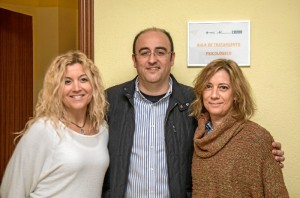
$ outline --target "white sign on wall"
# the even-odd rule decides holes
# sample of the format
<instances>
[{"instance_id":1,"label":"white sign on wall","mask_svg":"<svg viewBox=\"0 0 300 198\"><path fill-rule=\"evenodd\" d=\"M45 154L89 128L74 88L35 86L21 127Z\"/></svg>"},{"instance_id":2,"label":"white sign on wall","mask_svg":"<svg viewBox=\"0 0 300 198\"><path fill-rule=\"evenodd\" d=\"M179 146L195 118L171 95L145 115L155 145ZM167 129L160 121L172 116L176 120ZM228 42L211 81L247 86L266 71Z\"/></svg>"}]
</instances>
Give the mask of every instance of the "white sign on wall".
<instances>
[{"instance_id":1,"label":"white sign on wall","mask_svg":"<svg viewBox=\"0 0 300 198\"><path fill-rule=\"evenodd\" d=\"M213 60L218 58L222 58L231 59L238 63L241 66L250 66L250 21L225 21L221 22L188 22L188 66L204 66Z\"/></svg>"}]
</instances>

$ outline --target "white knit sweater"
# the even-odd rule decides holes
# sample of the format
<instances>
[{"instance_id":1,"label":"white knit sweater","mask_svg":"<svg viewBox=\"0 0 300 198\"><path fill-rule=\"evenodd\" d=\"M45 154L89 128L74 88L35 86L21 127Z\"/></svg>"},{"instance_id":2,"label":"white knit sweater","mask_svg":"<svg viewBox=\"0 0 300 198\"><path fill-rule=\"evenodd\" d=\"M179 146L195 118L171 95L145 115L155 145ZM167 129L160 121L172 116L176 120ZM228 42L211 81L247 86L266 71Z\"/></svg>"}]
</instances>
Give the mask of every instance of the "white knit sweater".
<instances>
[{"instance_id":1,"label":"white knit sweater","mask_svg":"<svg viewBox=\"0 0 300 198\"><path fill-rule=\"evenodd\" d=\"M109 163L109 156L107 147L108 139L108 129L101 125L99 131L96 135L88 136L82 135L67 128L61 122L59 127L61 136L59 136L50 122L40 119L30 127L27 133L22 137L15 150L7 166L1 185L1 198L17 198L21 197L44 198L48 197L65 198L81 198L85 197L90 198L97 198L101 197L103 180Z\"/></svg>"}]
</instances>

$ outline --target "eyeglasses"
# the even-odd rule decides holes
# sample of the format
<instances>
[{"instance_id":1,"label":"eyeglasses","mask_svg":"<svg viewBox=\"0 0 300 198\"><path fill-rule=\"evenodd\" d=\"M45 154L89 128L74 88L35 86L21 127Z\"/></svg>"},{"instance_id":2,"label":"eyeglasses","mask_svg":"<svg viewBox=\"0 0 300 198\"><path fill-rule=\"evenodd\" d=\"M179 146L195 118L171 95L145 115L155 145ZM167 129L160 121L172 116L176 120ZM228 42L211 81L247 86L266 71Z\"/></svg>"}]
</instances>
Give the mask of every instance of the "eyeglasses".
<instances>
[{"instance_id":1,"label":"eyeglasses","mask_svg":"<svg viewBox=\"0 0 300 198\"><path fill-rule=\"evenodd\" d=\"M145 58L149 58L152 54L157 57L161 57L161 58L166 56L167 54L171 54L174 52L168 52L164 49L157 49L153 52L151 52L151 51L147 49L148 50L142 50L140 51L136 54L133 55L138 55L140 57Z\"/></svg>"}]
</instances>

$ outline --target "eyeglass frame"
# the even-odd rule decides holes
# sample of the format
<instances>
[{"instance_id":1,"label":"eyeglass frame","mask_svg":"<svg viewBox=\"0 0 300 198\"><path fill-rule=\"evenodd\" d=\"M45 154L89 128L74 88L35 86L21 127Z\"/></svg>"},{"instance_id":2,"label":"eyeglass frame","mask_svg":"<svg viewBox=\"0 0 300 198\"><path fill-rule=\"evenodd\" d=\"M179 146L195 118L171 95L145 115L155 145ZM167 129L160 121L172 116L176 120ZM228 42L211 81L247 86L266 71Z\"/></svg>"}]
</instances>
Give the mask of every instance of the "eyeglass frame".
<instances>
[{"instance_id":1,"label":"eyeglass frame","mask_svg":"<svg viewBox=\"0 0 300 198\"><path fill-rule=\"evenodd\" d=\"M167 52L167 50L163 48L158 48L153 51L155 52L151 52L151 50L147 49L142 49L138 51L140 52L136 53L133 53L134 56L138 56L142 58L147 58L151 57L152 53L155 57L160 58L164 57L168 54L172 54L175 52L171 51ZM142 52L143 50L147 50L147 53L143 54L140 54L141 50ZM159 50L165 51L164 52L164 54L159 54Z\"/></svg>"}]
</instances>

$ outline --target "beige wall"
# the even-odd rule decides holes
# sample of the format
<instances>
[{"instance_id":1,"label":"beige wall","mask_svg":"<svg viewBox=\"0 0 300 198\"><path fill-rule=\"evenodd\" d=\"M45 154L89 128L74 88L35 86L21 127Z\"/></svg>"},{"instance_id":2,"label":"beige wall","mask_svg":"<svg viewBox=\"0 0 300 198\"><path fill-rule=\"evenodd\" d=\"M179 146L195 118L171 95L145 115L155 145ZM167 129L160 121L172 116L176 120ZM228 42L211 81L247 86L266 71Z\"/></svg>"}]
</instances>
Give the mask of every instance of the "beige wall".
<instances>
[{"instance_id":1,"label":"beige wall","mask_svg":"<svg viewBox=\"0 0 300 198\"><path fill-rule=\"evenodd\" d=\"M201 68L187 68L187 21L251 20L251 66L243 70L251 84L257 104L258 110L253 120L257 122L269 130L276 140L282 142L286 159L283 171L287 187L291 197L300 197L300 120L300 63L299 59L300 45L300 0L285 1L271 0L258 0L246 1L234 0L220 1L216 0L206 1L193 0L185 1L178 0L152 1L142 1L138 0L124 1L113 0L109 1L95 1L95 61L101 70L105 85L107 87L126 81L134 77L136 73L132 65L131 58L132 41L136 33L145 28L155 26L167 29L173 37L175 45L176 57L173 73L180 82L191 85L194 78Z\"/></svg>"},{"instance_id":2,"label":"beige wall","mask_svg":"<svg viewBox=\"0 0 300 198\"><path fill-rule=\"evenodd\" d=\"M36 102L38 93L42 86L44 75L48 66L54 57L69 50L77 48L77 1L71 0L0 0L0 7L6 9L16 12L32 16L33 20L33 52L34 86L33 84L34 92L34 105Z\"/></svg>"}]
</instances>

